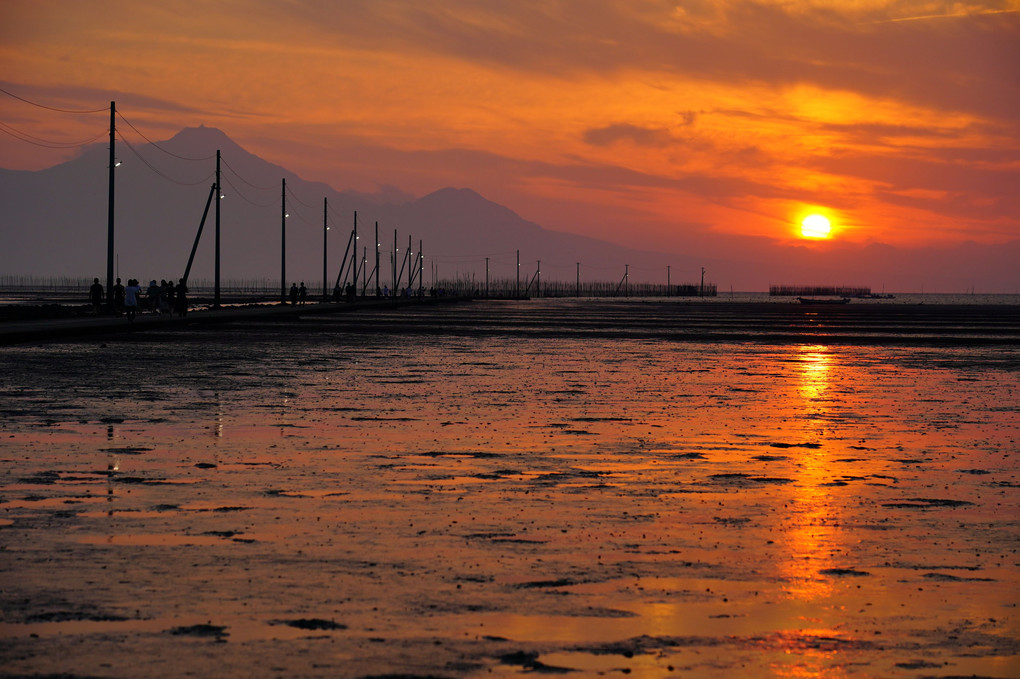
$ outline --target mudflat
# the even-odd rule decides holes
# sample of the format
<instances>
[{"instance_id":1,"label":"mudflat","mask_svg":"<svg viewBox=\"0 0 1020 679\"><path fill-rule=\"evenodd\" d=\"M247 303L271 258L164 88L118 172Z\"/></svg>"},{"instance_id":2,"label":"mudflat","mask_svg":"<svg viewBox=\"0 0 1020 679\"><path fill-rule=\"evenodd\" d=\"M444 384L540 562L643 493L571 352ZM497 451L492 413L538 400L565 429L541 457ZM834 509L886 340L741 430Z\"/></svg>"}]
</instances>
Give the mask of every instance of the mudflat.
<instances>
[{"instance_id":1,"label":"mudflat","mask_svg":"<svg viewBox=\"0 0 1020 679\"><path fill-rule=\"evenodd\" d=\"M750 311L706 311L675 304L538 302L491 303L220 324L0 349L0 576L0 676L135 677L226 676L513 676L534 673L723 677L1020 677L1018 615L1020 348L1000 321L917 324L851 309L762 321Z\"/></svg>"}]
</instances>

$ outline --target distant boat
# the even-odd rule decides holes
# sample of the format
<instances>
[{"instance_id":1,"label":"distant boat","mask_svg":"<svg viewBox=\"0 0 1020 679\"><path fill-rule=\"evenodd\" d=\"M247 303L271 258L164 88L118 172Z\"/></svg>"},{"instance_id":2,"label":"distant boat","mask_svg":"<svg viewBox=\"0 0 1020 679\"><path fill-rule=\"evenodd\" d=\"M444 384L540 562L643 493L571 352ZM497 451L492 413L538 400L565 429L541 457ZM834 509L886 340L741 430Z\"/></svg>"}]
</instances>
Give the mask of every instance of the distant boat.
<instances>
[{"instance_id":1,"label":"distant boat","mask_svg":"<svg viewBox=\"0 0 1020 679\"><path fill-rule=\"evenodd\" d=\"M801 304L818 305L847 304L850 302L850 298L846 297L838 298L811 298L797 297L797 299Z\"/></svg>"},{"instance_id":2,"label":"distant boat","mask_svg":"<svg viewBox=\"0 0 1020 679\"><path fill-rule=\"evenodd\" d=\"M867 293L869 294L858 295L858 298L863 299L895 299L895 295L890 293Z\"/></svg>"}]
</instances>

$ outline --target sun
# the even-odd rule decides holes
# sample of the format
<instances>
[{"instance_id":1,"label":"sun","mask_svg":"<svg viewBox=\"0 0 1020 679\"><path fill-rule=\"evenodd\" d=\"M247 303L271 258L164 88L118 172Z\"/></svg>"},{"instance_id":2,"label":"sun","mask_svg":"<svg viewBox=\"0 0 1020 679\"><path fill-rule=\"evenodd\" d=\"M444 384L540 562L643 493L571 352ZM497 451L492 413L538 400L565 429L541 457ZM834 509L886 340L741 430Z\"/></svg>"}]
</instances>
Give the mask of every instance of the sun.
<instances>
[{"instance_id":1,"label":"sun","mask_svg":"<svg viewBox=\"0 0 1020 679\"><path fill-rule=\"evenodd\" d=\"M801 226L801 236L805 238L816 239L825 239L830 237L831 233L831 225L829 219L822 215L818 214L811 214L803 219Z\"/></svg>"}]
</instances>

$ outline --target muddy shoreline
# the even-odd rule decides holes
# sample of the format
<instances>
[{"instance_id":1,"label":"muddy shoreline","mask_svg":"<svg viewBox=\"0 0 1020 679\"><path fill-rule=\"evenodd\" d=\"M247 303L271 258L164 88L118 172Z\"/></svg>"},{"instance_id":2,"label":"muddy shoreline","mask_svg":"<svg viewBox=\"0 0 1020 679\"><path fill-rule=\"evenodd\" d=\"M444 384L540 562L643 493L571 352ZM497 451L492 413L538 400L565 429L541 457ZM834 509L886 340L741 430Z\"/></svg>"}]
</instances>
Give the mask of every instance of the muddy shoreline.
<instances>
[{"instance_id":1,"label":"muddy shoreline","mask_svg":"<svg viewBox=\"0 0 1020 679\"><path fill-rule=\"evenodd\" d=\"M616 334L584 330L587 320L560 306L529 306L519 319L473 304L398 315L233 325L0 349L0 460L0 677L369 676L458 677L540 674L731 677L1018 677L1018 469L1020 365L1017 346L672 341L655 334L676 321L652 309L600 307L601 323Z\"/></svg>"}]
</instances>

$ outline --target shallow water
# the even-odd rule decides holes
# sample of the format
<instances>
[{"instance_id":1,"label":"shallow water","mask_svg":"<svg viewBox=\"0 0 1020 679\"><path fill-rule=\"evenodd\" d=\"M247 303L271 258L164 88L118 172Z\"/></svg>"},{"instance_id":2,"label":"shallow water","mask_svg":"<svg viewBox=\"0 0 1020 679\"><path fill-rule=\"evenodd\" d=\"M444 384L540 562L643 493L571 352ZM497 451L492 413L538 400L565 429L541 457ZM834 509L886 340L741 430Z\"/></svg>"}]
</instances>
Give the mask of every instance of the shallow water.
<instances>
[{"instance_id":1,"label":"shallow water","mask_svg":"<svg viewBox=\"0 0 1020 679\"><path fill-rule=\"evenodd\" d=\"M573 669L586 674L812 677L1020 676L1017 605L1020 348L1013 346L914 347L672 341L656 335L518 331L510 324L476 334L478 307L444 311L444 323L422 332L345 332L345 319L216 330L1 350L0 568L3 573L0 672L87 676L465 676ZM628 317L616 305L604 307L603 326L627 329ZM532 306L550 327L567 308L551 302Z\"/></svg>"}]
</instances>

